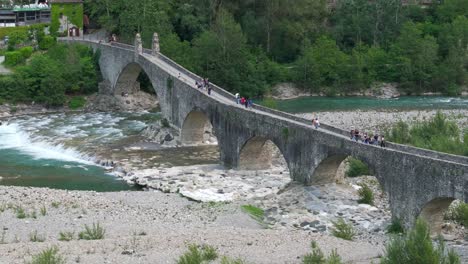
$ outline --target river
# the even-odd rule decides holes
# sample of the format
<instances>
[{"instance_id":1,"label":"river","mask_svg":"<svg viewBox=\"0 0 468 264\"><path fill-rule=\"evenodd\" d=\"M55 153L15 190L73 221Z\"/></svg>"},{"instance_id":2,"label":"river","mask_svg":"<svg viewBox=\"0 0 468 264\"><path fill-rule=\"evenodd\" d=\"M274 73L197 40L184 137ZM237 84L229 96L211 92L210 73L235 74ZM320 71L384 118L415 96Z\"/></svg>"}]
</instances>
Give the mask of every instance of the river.
<instances>
[{"instance_id":1,"label":"river","mask_svg":"<svg viewBox=\"0 0 468 264\"><path fill-rule=\"evenodd\" d=\"M120 146L141 140L138 135L148 124L160 119L160 113L77 113L73 114L53 114L33 116L24 116L13 120L7 125L0 126L0 184L22 186L45 187L74 190L114 191L127 190L136 190L137 188L128 185L113 175L107 172L105 168L97 165L96 153L112 152L112 156L127 155L131 158L142 159L141 165L148 166L144 153L121 152ZM362 109L384 110L389 109L405 110L410 109L468 109L468 98L438 97L402 97L398 99L381 100L361 97L334 98L314 97L307 97L288 100L278 101L279 109L294 113L324 111L336 111ZM202 147L179 148L165 149L151 149L146 153L158 156L157 160L150 160L156 164L164 164L169 167L175 166L216 163L217 156L215 147Z\"/></svg>"}]
</instances>

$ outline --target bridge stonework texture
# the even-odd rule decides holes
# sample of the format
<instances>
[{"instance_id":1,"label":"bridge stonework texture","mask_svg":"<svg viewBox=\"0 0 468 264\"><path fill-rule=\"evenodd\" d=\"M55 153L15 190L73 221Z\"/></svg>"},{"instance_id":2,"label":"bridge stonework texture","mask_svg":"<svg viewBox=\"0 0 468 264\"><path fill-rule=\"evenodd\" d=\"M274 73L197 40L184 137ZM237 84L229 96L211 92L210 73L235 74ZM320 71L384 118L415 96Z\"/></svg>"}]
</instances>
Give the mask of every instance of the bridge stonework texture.
<instances>
[{"instance_id":1,"label":"bridge stonework texture","mask_svg":"<svg viewBox=\"0 0 468 264\"><path fill-rule=\"evenodd\" d=\"M348 132L324 124L318 130L313 128L310 121L288 114L258 106L250 111L236 105L233 95L213 85L213 95L209 96L206 92L195 88L195 80L200 81L201 79L161 54L153 55L151 50L138 51L132 46L116 43L98 43L93 41L75 40L61 40L80 42L100 51L100 66L103 77L117 94L134 84L139 73L142 69L149 77L160 101L162 114L174 125L182 129L186 129L185 133L192 141L204 133L203 116L209 121L218 140L221 162L228 168L239 168L240 158L242 150L258 149L255 145L248 147L251 143L261 147L266 140L272 141L279 149L287 162L292 180L307 184L313 184L335 174L339 164L348 156L353 156L368 164L388 196L393 217L402 220L406 226L412 225L417 217L422 216L433 224L443 221L443 212L454 198L468 202L468 158L389 143L387 148L353 142L347 136ZM252 159L256 158L253 152Z\"/></svg>"}]
</instances>

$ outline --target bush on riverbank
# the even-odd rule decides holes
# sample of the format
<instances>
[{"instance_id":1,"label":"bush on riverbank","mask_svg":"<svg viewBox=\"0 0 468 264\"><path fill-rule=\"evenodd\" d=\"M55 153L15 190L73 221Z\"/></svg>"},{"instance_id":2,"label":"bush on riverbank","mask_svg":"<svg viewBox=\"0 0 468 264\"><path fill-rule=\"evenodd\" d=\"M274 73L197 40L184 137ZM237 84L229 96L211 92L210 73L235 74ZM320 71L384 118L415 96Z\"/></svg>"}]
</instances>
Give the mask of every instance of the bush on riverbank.
<instances>
[{"instance_id":1,"label":"bush on riverbank","mask_svg":"<svg viewBox=\"0 0 468 264\"><path fill-rule=\"evenodd\" d=\"M455 122L449 121L445 115L438 111L437 114L430 120L419 122L411 127L407 124L401 121L394 125L390 130L385 133L388 135L388 140L396 143L412 145L417 147L459 155L463 155L468 156L468 133L465 133L464 137L464 141L461 141L460 136L460 131Z\"/></svg>"},{"instance_id":2,"label":"bush on riverbank","mask_svg":"<svg viewBox=\"0 0 468 264\"><path fill-rule=\"evenodd\" d=\"M421 263L446 264L457 264L461 263L458 255L451 249L447 253L443 239L439 239L438 245L434 246L430 236L429 226L423 220L418 219L413 229L404 237L398 236L393 237L390 243L387 244L385 254L381 260L381 264Z\"/></svg>"},{"instance_id":3,"label":"bush on riverbank","mask_svg":"<svg viewBox=\"0 0 468 264\"><path fill-rule=\"evenodd\" d=\"M86 98L82 96L76 96L71 99L69 103L69 108L72 109L78 109L84 107L86 104Z\"/></svg>"},{"instance_id":4,"label":"bush on riverbank","mask_svg":"<svg viewBox=\"0 0 468 264\"><path fill-rule=\"evenodd\" d=\"M369 175L369 169L367 165L361 161L355 158L351 157L348 161L348 164L349 166L346 172L346 175L349 177L354 177L366 175Z\"/></svg>"},{"instance_id":5,"label":"bush on riverbank","mask_svg":"<svg viewBox=\"0 0 468 264\"><path fill-rule=\"evenodd\" d=\"M311 244L312 252L303 257L303 259L302 263L305 264L339 264L343 263L341 258L338 254L336 250L332 250L331 254L327 257L325 257L323 253L314 240Z\"/></svg>"}]
</instances>

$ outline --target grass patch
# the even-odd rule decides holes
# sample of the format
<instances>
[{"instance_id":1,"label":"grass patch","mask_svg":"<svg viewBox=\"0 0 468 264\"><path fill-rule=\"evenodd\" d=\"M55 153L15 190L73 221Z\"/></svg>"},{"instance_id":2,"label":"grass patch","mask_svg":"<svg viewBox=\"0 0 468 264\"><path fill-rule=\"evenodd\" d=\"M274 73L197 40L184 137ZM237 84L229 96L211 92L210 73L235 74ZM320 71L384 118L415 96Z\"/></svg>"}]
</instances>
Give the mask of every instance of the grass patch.
<instances>
[{"instance_id":1,"label":"grass patch","mask_svg":"<svg viewBox=\"0 0 468 264\"><path fill-rule=\"evenodd\" d=\"M344 219L340 218L336 221L332 221L333 227L331 230L333 236L347 240L353 240L355 233L354 229L351 224L346 223Z\"/></svg>"},{"instance_id":2,"label":"grass patch","mask_svg":"<svg viewBox=\"0 0 468 264\"><path fill-rule=\"evenodd\" d=\"M355 177L365 175L369 175L369 170L368 166L361 161L355 158L351 157L348 161L349 166L346 172L346 175L349 177Z\"/></svg>"},{"instance_id":3,"label":"grass patch","mask_svg":"<svg viewBox=\"0 0 468 264\"><path fill-rule=\"evenodd\" d=\"M256 207L252 205L244 205L240 207L244 212L248 213L251 217L258 221L262 221L264 217L264 210L260 208Z\"/></svg>"},{"instance_id":4,"label":"grass patch","mask_svg":"<svg viewBox=\"0 0 468 264\"><path fill-rule=\"evenodd\" d=\"M365 204L374 205L374 196L373 192L369 186L367 184L363 183L359 185L362 187L358 190L358 192L359 198L358 203Z\"/></svg>"},{"instance_id":5,"label":"grass patch","mask_svg":"<svg viewBox=\"0 0 468 264\"><path fill-rule=\"evenodd\" d=\"M40 209L40 213L43 217L44 216L47 214L47 210L45 206L43 205Z\"/></svg>"},{"instance_id":6,"label":"grass patch","mask_svg":"<svg viewBox=\"0 0 468 264\"><path fill-rule=\"evenodd\" d=\"M405 232L404 228L400 219L396 218L397 219L393 219L391 223L387 228L387 233L396 234L402 234Z\"/></svg>"},{"instance_id":7,"label":"grass patch","mask_svg":"<svg viewBox=\"0 0 468 264\"><path fill-rule=\"evenodd\" d=\"M83 108L86 104L86 98L82 96L76 96L70 99L69 104L68 103L69 108L74 110L76 109Z\"/></svg>"},{"instance_id":8,"label":"grass patch","mask_svg":"<svg viewBox=\"0 0 468 264\"><path fill-rule=\"evenodd\" d=\"M25 208L20 207L22 206L17 206L19 207L16 207L15 212L16 210L16 217L19 219L23 219L27 217L27 215L24 209Z\"/></svg>"},{"instance_id":9,"label":"grass patch","mask_svg":"<svg viewBox=\"0 0 468 264\"><path fill-rule=\"evenodd\" d=\"M343 263L341 258L338 254L336 250L332 250L331 254L326 258L321 250L315 241L314 242L313 240L311 244L312 252L304 256L302 262L304 264L339 264Z\"/></svg>"},{"instance_id":10,"label":"grass patch","mask_svg":"<svg viewBox=\"0 0 468 264\"><path fill-rule=\"evenodd\" d=\"M230 257L223 256L221 260L221 264L245 264L246 262L239 258L234 259L228 258Z\"/></svg>"},{"instance_id":11,"label":"grass patch","mask_svg":"<svg viewBox=\"0 0 468 264\"><path fill-rule=\"evenodd\" d=\"M202 247L193 244L188 246L188 251L181 256L179 258L177 262L179 264L201 264L201 263L215 260L218 258L218 254L215 248L211 246L203 245Z\"/></svg>"},{"instance_id":12,"label":"grass patch","mask_svg":"<svg viewBox=\"0 0 468 264\"><path fill-rule=\"evenodd\" d=\"M29 237L31 242L43 242L45 241L45 237L43 235L39 235L37 232L37 230L36 230L31 233L30 233Z\"/></svg>"},{"instance_id":13,"label":"grass patch","mask_svg":"<svg viewBox=\"0 0 468 264\"><path fill-rule=\"evenodd\" d=\"M65 264L65 260L60 254L59 256L59 251L57 247L52 247L43 251L37 255L33 256L31 264Z\"/></svg>"},{"instance_id":14,"label":"grass patch","mask_svg":"<svg viewBox=\"0 0 468 264\"><path fill-rule=\"evenodd\" d=\"M59 235L59 239L57 240L62 241L69 241L73 240L74 237L74 233L72 232L60 232Z\"/></svg>"},{"instance_id":15,"label":"grass patch","mask_svg":"<svg viewBox=\"0 0 468 264\"><path fill-rule=\"evenodd\" d=\"M457 264L461 263L459 256L452 250L446 250L444 242L442 238L439 238L437 245L434 245L430 237L430 231L427 223L420 219L418 219L413 229L405 236L395 236L386 247L385 254L381 260L381 264L419 263L448 264Z\"/></svg>"},{"instance_id":16,"label":"grass patch","mask_svg":"<svg viewBox=\"0 0 468 264\"><path fill-rule=\"evenodd\" d=\"M52 207L57 208L59 207L61 203L59 202L52 202L51 205Z\"/></svg>"},{"instance_id":17,"label":"grass patch","mask_svg":"<svg viewBox=\"0 0 468 264\"><path fill-rule=\"evenodd\" d=\"M102 227L101 227L99 223L93 223L92 227L90 227L87 225L85 225L85 230L79 233L79 239L88 240L97 240L104 239L105 233L105 229Z\"/></svg>"}]
</instances>

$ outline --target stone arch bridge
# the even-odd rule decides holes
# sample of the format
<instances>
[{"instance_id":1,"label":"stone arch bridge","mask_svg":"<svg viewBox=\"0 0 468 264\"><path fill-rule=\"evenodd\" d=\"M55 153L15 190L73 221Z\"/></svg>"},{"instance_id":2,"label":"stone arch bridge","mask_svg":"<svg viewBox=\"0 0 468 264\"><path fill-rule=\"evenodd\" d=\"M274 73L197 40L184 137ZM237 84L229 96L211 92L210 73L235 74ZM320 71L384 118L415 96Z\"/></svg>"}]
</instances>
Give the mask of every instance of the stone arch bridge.
<instances>
[{"instance_id":1,"label":"stone arch bridge","mask_svg":"<svg viewBox=\"0 0 468 264\"><path fill-rule=\"evenodd\" d=\"M236 168L242 165L241 155L251 164L264 162L259 154L266 141L270 140L279 148L287 163L292 180L306 184L310 184L334 176L340 163L348 156L353 156L367 163L388 195L393 217L400 219L409 227L420 215L433 224L443 222L443 212L455 198L468 203L468 158L425 150L391 143L385 148L353 142L348 138L348 132L324 124L317 130L312 127L310 121L293 115L256 105L251 109L247 110L236 105L234 95L213 84L213 93L210 97L205 91L195 88L195 81L201 81L200 77L185 69L160 53L158 46L150 50L141 48L141 41L134 46L117 43L105 43L89 40L62 39L62 41L83 43L100 52L99 62L103 78L114 92L118 93L127 87L133 87L141 70L148 75L159 99L162 113L171 123L181 129L182 140L186 142L195 142L203 140L205 121L209 121L218 140L221 162L227 167Z\"/></svg>"}]
</instances>

